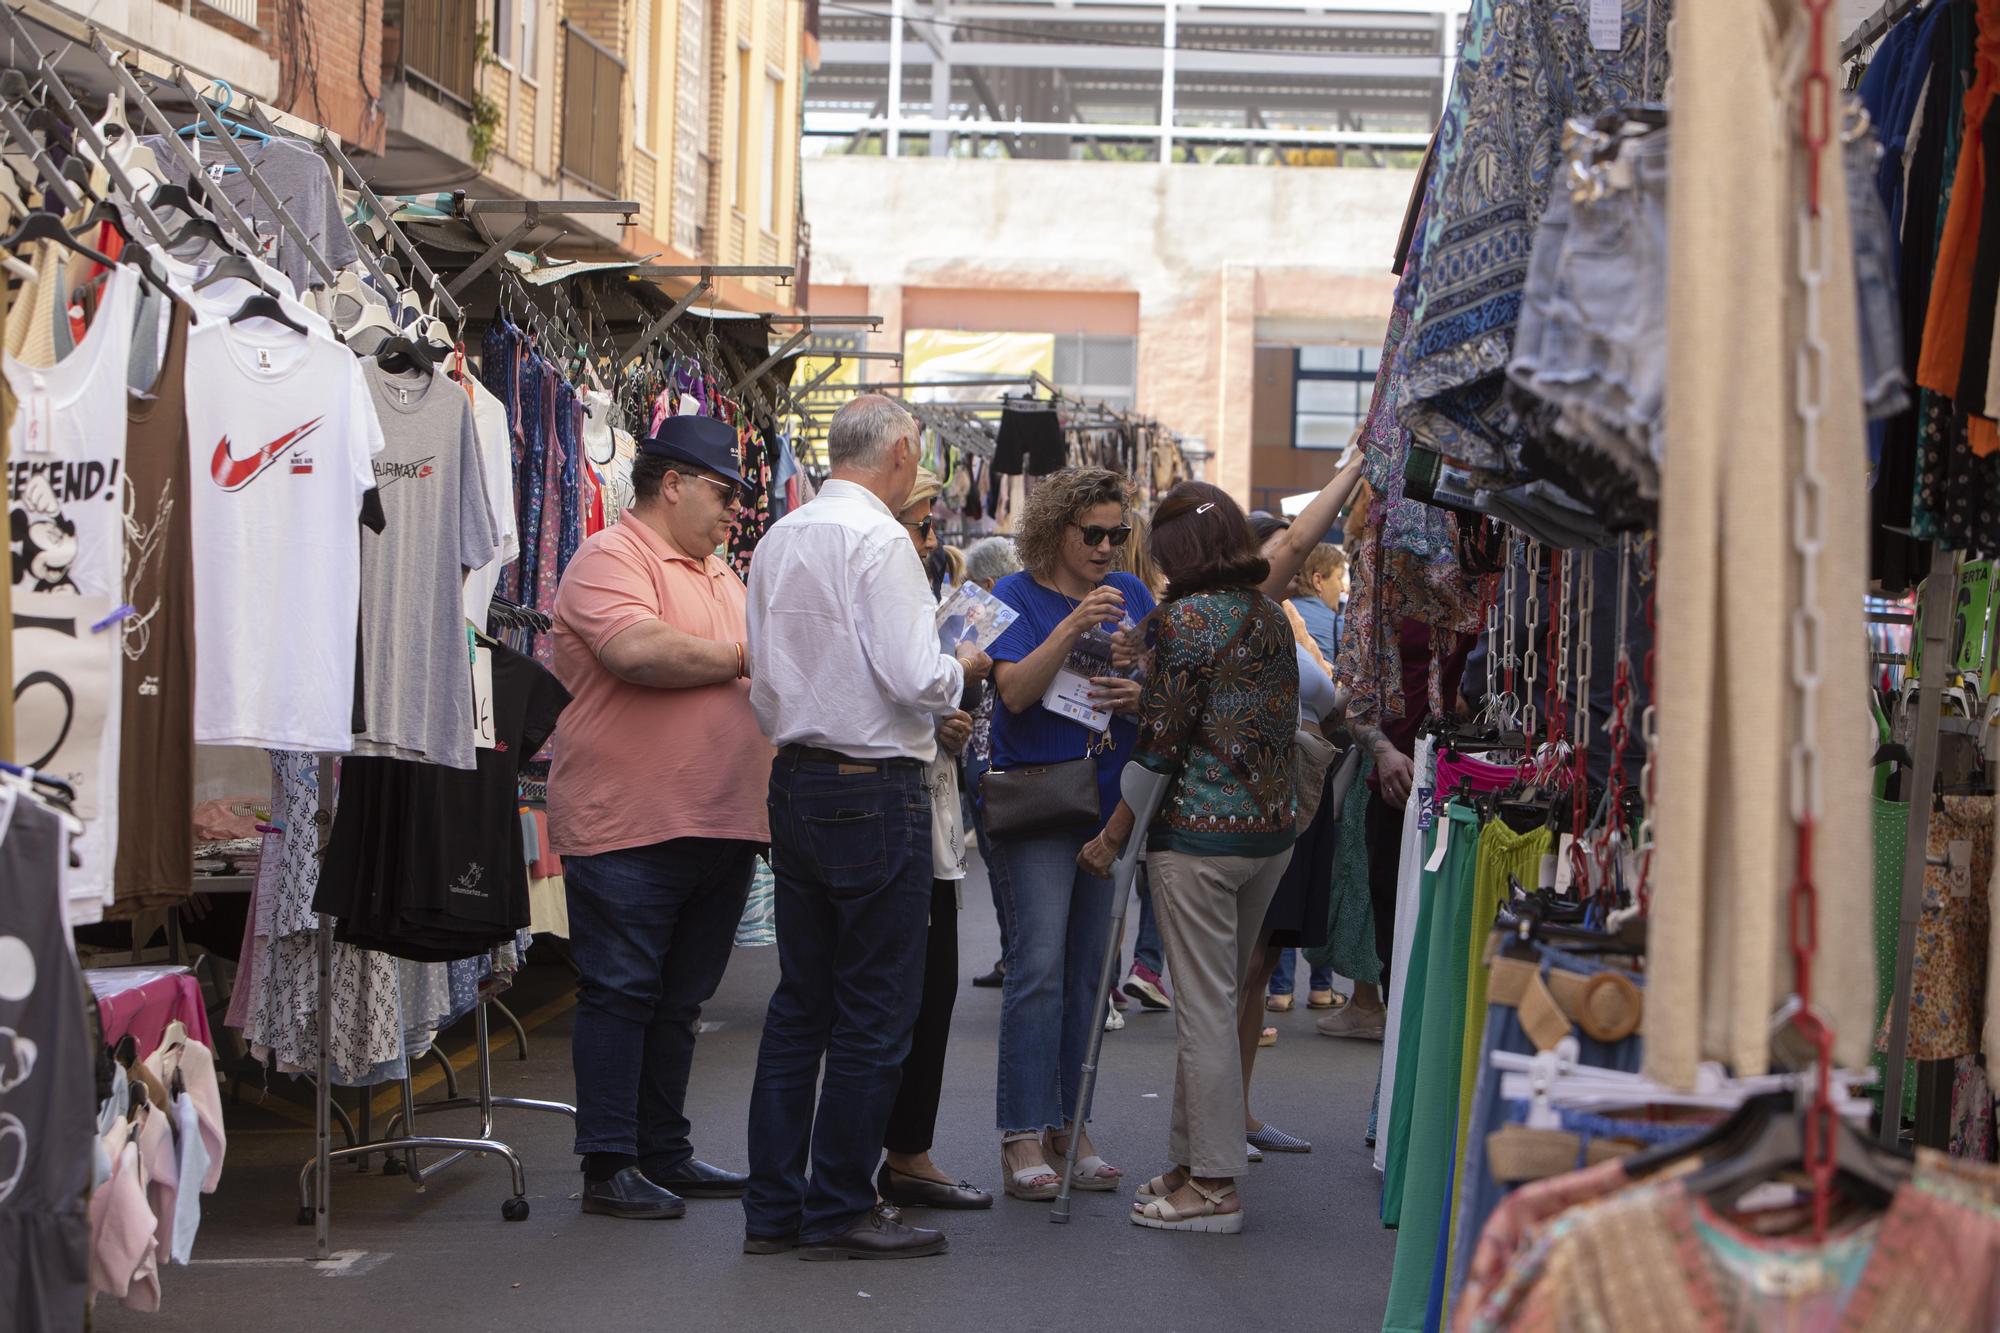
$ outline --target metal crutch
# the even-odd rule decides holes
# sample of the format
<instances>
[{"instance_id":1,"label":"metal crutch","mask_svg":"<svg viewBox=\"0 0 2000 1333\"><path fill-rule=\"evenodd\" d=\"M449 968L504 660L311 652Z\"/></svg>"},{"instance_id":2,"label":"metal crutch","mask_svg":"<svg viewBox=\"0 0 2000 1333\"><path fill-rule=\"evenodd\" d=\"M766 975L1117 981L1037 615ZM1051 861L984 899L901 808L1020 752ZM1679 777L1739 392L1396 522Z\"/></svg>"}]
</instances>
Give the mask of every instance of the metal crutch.
<instances>
[{"instance_id":1,"label":"metal crutch","mask_svg":"<svg viewBox=\"0 0 2000 1333\"><path fill-rule=\"evenodd\" d=\"M1133 761L1121 773L1120 789L1124 801L1134 814L1133 830L1111 873L1114 893L1110 932L1097 986L1088 1052L1082 1064L1075 1125L1060 1188L1051 1210L1050 1221L1062 1225L1070 1219L1070 1201L1073 1176L1078 1156L1076 1140L1092 1098L1104 1032L1104 1016L1110 1001L1110 991L1121 955L1122 931L1130 895L1144 854L1146 834L1172 777L1154 772Z\"/></svg>"}]
</instances>

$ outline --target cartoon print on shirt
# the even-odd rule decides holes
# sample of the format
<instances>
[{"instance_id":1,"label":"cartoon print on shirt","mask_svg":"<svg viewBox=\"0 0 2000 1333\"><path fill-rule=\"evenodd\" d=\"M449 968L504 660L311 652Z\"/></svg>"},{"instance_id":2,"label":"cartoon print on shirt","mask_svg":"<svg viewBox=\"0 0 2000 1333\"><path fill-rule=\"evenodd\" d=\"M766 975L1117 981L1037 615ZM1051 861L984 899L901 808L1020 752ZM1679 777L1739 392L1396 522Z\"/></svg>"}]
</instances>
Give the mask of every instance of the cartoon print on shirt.
<instances>
[{"instance_id":1,"label":"cartoon print on shirt","mask_svg":"<svg viewBox=\"0 0 2000 1333\"><path fill-rule=\"evenodd\" d=\"M47 475L30 473L9 508L9 535L14 584L31 579L34 591L77 590L70 574L79 554L76 521L65 513L57 491ZM27 465L19 465L15 470L17 479Z\"/></svg>"}]
</instances>

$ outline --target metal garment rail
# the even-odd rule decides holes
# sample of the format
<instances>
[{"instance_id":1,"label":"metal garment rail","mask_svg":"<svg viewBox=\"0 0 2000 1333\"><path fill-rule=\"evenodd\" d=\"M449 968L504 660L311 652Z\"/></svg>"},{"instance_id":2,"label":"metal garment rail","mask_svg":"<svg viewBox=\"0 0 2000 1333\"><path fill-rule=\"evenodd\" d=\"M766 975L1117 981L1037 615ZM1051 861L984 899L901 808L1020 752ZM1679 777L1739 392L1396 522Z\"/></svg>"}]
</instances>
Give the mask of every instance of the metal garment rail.
<instances>
[{"instance_id":1,"label":"metal garment rail","mask_svg":"<svg viewBox=\"0 0 2000 1333\"><path fill-rule=\"evenodd\" d=\"M1923 0L1886 0L1876 11L1867 17L1843 42L1841 48L1841 60L1848 60L1878 41L1904 16L1917 7Z\"/></svg>"},{"instance_id":2,"label":"metal garment rail","mask_svg":"<svg viewBox=\"0 0 2000 1333\"><path fill-rule=\"evenodd\" d=\"M472 1155L497 1155L508 1163L513 1193L502 1204L502 1216L508 1221L524 1221L530 1213L522 1162L511 1146L493 1136L495 1107L523 1109L575 1116L575 1107L563 1103L493 1095L489 1043L488 1000L477 1001L475 1011L479 1095L476 1099L457 1097L449 1086L446 1100L417 1104L408 1071L401 1082L402 1110L390 1121L390 1135L381 1140L357 1141L339 1150L332 1147L333 1092L329 1049L332 1026L332 917L319 913L315 935L318 993L316 1009L318 1048L315 1087L315 1153L301 1166L298 1223L315 1226L315 1259L329 1259L331 1169L333 1162L357 1158L364 1167L368 1158L379 1153L385 1156L385 1175L404 1171L421 1190L428 1176ZM476 1107L481 1111L481 1128L476 1136L464 1137L394 1133L398 1125L412 1130L419 1112ZM320 757L316 824L316 855L323 861L332 826L334 759L329 755ZM448 1155L427 1167L421 1166L413 1153L422 1148L443 1149ZM399 1151L404 1155L399 1163L390 1155ZM371 1104L364 1090L364 1110Z\"/></svg>"}]
</instances>

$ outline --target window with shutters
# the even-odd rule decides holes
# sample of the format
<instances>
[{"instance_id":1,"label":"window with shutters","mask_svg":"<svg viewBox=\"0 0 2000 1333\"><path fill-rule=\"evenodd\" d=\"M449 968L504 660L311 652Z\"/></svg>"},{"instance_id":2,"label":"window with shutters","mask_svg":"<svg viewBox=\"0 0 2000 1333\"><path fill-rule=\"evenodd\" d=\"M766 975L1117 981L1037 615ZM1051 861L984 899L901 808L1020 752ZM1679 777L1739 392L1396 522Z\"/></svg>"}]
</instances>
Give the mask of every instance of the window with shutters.
<instances>
[{"instance_id":1,"label":"window with shutters","mask_svg":"<svg viewBox=\"0 0 2000 1333\"><path fill-rule=\"evenodd\" d=\"M636 6L631 68L634 105L634 143L639 148L648 148L652 145L654 112L651 98L652 86L654 11L658 0L637 0Z\"/></svg>"},{"instance_id":2,"label":"window with shutters","mask_svg":"<svg viewBox=\"0 0 2000 1333\"><path fill-rule=\"evenodd\" d=\"M621 140L625 91L625 62L579 29L564 23L565 53L561 166L564 173L614 198L618 194L623 147Z\"/></svg>"},{"instance_id":3,"label":"window with shutters","mask_svg":"<svg viewBox=\"0 0 2000 1333\"><path fill-rule=\"evenodd\" d=\"M708 134L708 81L705 76L709 21L705 0L680 0L675 59L675 95L674 142L672 146L672 195L671 242L676 250L691 257L702 253L701 236L707 192L702 157Z\"/></svg>"},{"instance_id":4,"label":"window with shutters","mask_svg":"<svg viewBox=\"0 0 2000 1333\"><path fill-rule=\"evenodd\" d=\"M1119 408L1131 407L1136 394L1137 338L1126 336L1056 334L1054 340L1051 378L1063 391L1081 399L1101 402Z\"/></svg>"},{"instance_id":5,"label":"window with shutters","mask_svg":"<svg viewBox=\"0 0 2000 1333\"><path fill-rule=\"evenodd\" d=\"M783 119L781 114L784 103L782 80L767 76L765 83L764 116L766 130L765 175L766 231L774 235L779 232L783 213L779 196L783 150Z\"/></svg>"}]
</instances>

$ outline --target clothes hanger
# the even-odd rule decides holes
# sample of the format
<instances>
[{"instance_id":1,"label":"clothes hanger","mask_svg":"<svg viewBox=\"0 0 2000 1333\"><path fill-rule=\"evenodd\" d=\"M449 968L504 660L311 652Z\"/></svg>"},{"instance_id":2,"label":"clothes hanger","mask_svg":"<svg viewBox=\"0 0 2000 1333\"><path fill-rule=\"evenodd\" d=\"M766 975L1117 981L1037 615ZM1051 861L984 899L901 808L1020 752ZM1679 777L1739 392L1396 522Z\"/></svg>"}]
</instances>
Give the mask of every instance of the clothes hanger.
<instances>
[{"instance_id":1,"label":"clothes hanger","mask_svg":"<svg viewBox=\"0 0 2000 1333\"><path fill-rule=\"evenodd\" d=\"M1722 1209L1733 1207L1754 1187L1802 1170L1805 1163L1804 1111L1800 1108L1798 1092L1786 1090L1746 1103L1746 1122L1732 1131L1732 1151L1718 1156L1686 1181L1688 1191ZM1835 1182L1848 1197L1877 1209L1886 1208L1910 1176L1913 1160L1868 1138L1843 1117L1834 1116Z\"/></svg>"},{"instance_id":2,"label":"clothes hanger","mask_svg":"<svg viewBox=\"0 0 2000 1333\"><path fill-rule=\"evenodd\" d=\"M376 350L375 359L382 369L393 374L404 373L413 369L421 371L427 380L435 373L437 357L432 348L399 331L385 340Z\"/></svg>"},{"instance_id":3,"label":"clothes hanger","mask_svg":"<svg viewBox=\"0 0 2000 1333\"><path fill-rule=\"evenodd\" d=\"M64 248L106 268L114 267L117 261L86 245L70 234L59 215L47 212L35 212L28 215L17 230L0 245L13 250L34 241L51 241Z\"/></svg>"},{"instance_id":4,"label":"clothes hanger","mask_svg":"<svg viewBox=\"0 0 2000 1333\"><path fill-rule=\"evenodd\" d=\"M288 313L278 299L268 292L260 290L246 299L228 319L229 324L239 324L254 318L267 319L291 329L303 336L311 337L310 330Z\"/></svg>"},{"instance_id":5,"label":"clothes hanger","mask_svg":"<svg viewBox=\"0 0 2000 1333\"><path fill-rule=\"evenodd\" d=\"M268 294L270 290L262 272L246 258L234 252L228 252L194 283L193 290L202 290L223 281L239 279L250 283Z\"/></svg>"}]
</instances>

